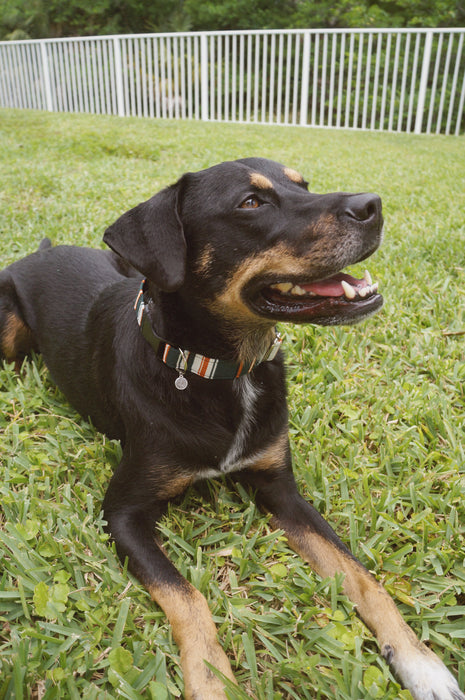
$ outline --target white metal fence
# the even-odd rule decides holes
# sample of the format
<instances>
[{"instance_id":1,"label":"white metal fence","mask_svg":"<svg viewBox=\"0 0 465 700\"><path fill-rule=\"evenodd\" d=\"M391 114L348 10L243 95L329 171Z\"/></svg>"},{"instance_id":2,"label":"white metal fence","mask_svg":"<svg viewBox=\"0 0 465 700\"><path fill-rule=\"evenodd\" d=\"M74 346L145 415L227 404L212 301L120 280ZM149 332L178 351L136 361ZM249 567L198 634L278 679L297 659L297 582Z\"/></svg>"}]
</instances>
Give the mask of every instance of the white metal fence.
<instances>
[{"instance_id":1,"label":"white metal fence","mask_svg":"<svg viewBox=\"0 0 465 700\"><path fill-rule=\"evenodd\" d=\"M171 118L263 123L424 133L460 134L465 132L465 70L464 29L424 30L279 30L238 32L158 34L12 42L0 42L0 106L42 110Z\"/></svg>"}]
</instances>

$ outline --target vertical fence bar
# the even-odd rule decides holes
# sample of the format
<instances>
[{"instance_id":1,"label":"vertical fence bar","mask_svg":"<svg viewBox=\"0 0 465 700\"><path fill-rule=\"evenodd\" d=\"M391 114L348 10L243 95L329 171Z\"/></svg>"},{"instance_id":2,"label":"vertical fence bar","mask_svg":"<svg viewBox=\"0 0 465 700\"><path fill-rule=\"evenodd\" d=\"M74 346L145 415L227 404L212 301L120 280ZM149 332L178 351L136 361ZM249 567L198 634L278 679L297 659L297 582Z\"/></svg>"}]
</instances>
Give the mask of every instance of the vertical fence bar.
<instances>
[{"instance_id":1,"label":"vertical fence bar","mask_svg":"<svg viewBox=\"0 0 465 700\"><path fill-rule=\"evenodd\" d=\"M177 110L176 106L177 98L176 90L177 86L175 47L176 40L171 36L167 38L167 61L168 59L167 70L168 75L167 82L167 90L168 108L169 118L177 118Z\"/></svg>"},{"instance_id":2,"label":"vertical fence bar","mask_svg":"<svg viewBox=\"0 0 465 700\"><path fill-rule=\"evenodd\" d=\"M201 101L201 119L208 122L209 116L209 107L208 72L208 44L207 35L202 34L200 40L200 79Z\"/></svg>"},{"instance_id":3,"label":"vertical fence bar","mask_svg":"<svg viewBox=\"0 0 465 700\"><path fill-rule=\"evenodd\" d=\"M320 33L315 36L314 48L313 69L313 77L312 100L312 115L311 122L312 126L316 126L317 113L317 109L319 98L319 92L318 88L319 82L319 59L320 37Z\"/></svg>"},{"instance_id":4,"label":"vertical fence bar","mask_svg":"<svg viewBox=\"0 0 465 700\"><path fill-rule=\"evenodd\" d=\"M84 45L85 46L86 62L86 90L88 98L89 108L90 113L95 113L95 109L94 90L92 89L93 77L92 61L91 50L91 44L87 40Z\"/></svg>"},{"instance_id":5,"label":"vertical fence bar","mask_svg":"<svg viewBox=\"0 0 465 700\"><path fill-rule=\"evenodd\" d=\"M161 44L159 37L154 37L153 40L154 80L155 104L155 117L160 118L162 114L161 85L161 60L160 56Z\"/></svg>"},{"instance_id":6,"label":"vertical fence bar","mask_svg":"<svg viewBox=\"0 0 465 700\"><path fill-rule=\"evenodd\" d=\"M63 111L63 107L62 90L59 57L59 51L60 45L56 43L50 45L50 49L49 55L51 58L51 74L55 97L55 107L56 111L61 112Z\"/></svg>"},{"instance_id":7,"label":"vertical fence bar","mask_svg":"<svg viewBox=\"0 0 465 700\"><path fill-rule=\"evenodd\" d=\"M166 69L165 46L165 41L162 36L159 41L159 93L160 99L160 116L165 119L167 116L166 108L167 110L166 93L166 84L167 82L165 74Z\"/></svg>"},{"instance_id":8,"label":"vertical fence bar","mask_svg":"<svg viewBox=\"0 0 465 700\"><path fill-rule=\"evenodd\" d=\"M430 101L426 131L428 135L431 131L434 110L438 76L441 59L443 36L442 32L439 36L438 44L436 50L436 57L432 84L431 88Z\"/></svg>"},{"instance_id":9,"label":"vertical fence bar","mask_svg":"<svg viewBox=\"0 0 465 700\"><path fill-rule=\"evenodd\" d=\"M26 108L30 109L34 107L35 97L33 86L34 86L33 65L31 59L30 50L31 46L28 44L21 45L24 81L24 85L26 94Z\"/></svg>"},{"instance_id":10,"label":"vertical fence bar","mask_svg":"<svg viewBox=\"0 0 465 700\"><path fill-rule=\"evenodd\" d=\"M393 130L394 115L396 102L397 92L397 88L398 68L399 64L400 46L401 36L398 32L396 39L396 43L394 59L394 64L392 77L391 90L390 108L389 113L388 130L391 131Z\"/></svg>"},{"instance_id":11,"label":"vertical fence bar","mask_svg":"<svg viewBox=\"0 0 465 700\"><path fill-rule=\"evenodd\" d=\"M448 76L449 71L452 48L453 42L453 34L450 34L449 39L444 70L443 75L443 80L441 92L439 109L437 122L436 133L441 133L442 118L447 88Z\"/></svg>"},{"instance_id":12,"label":"vertical fence bar","mask_svg":"<svg viewBox=\"0 0 465 700\"><path fill-rule=\"evenodd\" d=\"M245 54L244 56L245 48L244 35L241 33L239 43L239 51L240 55L239 62L239 121L244 121L244 68Z\"/></svg>"},{"instance_id":13,"label":"vertical fence bar","mask_svg":"<svg viewBox=\"0 0 465 700\"><path fill-rule=\"evenodd\" d=\"M262 83L261 104L261 121L264 123L266 120L266 101L267 87L268 49L268 35L264 33L263 37L262 64L262 70L261 79Z\"/></svg>"},{"instance_id":14,"label":"vertical fence bar","mask_svg":"<svg viewBox=\"0 0 465 700\"><path fill-rule=\"evenodd\" d=\"M224 113L226 121L230 121L230 53L230 39L229 35L225 35L224 54Z\"/></svg>"},{"instance_id":15,"label":"vertical fence bar","mask_svg":"<svg viewBox=\"0 0 465 700\"><path fill-rule=\"evenodd\" d=\"M216 112L217 112L216 117L217 120L222 120L223 115L222 94L222 79L223 57L222 37L218 35L217 40L217 58L215 63L216 67L216 105L217 103Z\"/></svg>"},{"instance_id":16,"label":"vertical fence bar","mask_svg":"<svg viewBox=\"0 0 465 700\"><path fill-rule=\"evenodd\" d=\"M111 54L109 51L109 40L102 41L102 52L103 68L105 84L105 96L106 114L114 114L114 110L112 102L112 96L114 93L114 80L112 58Z\"/></svg>"},{"instance_id":17,"label":"vertical fence bar","mask_svg":"<svg viewBox=\"0 0 465 700\"><path fill-rule=\"evenodd\" d=\"M380 32L378 35L376 52L375 67L375 72L373 88L372 105L372 109L370 126L371 130L374 130L376 126L376 118L378 106L378 94L379 80L380 64L381 56L382 40L383 36Z\"/></svg>"},{"instance_id":18,"label":"vertical fence bar","mask_svg":"<svg viewBox=\"0 0 465 700\"><path fill-rule=\"evenodd\" d=\"M387 95L389 72L390 57L391 43L391 34L388 34L387 37L385 58L384 61L384 71L383 80L382 97L381 104L380 129L383 130L385 129L385 112L387 100Z\"/></svg>"},{"instance_id":19,"label":"vertical fence bar","mask_svg":"<svg viewBox=\"0 0 465 700\"><path fill-rule=\"evenodd\" d=\"M358 118L359 112L360 94L361 82L362 66L364 47L363 34L359 34L358 58L357 59L356 83L355 92L355 100L353 122L353 127L358 129Z\"/></svg>"},{"instance_id":20,"label":"vertical fence bar","mask_svg":"<svg viewBox=\"0 0 465 700\"><path fill-rule=\"evenodd\" d=\"M284 123L287 125L289 122L290 96L291 78L291 64L292 42L292 35L289 33L287 42L286 63L286 84L285 93L284 116Z\"/></svg>"},{"instance_id":21,"label":"vertical fence bar","mask_svg":"<svg viewBox=\"0 0 465 700\"><path fill-rule=\"evenodd\" d=\"M283 69L283 48L284 44L283 39L283 34L281 33L279 34L278 57L278 67L277 90L276 119L276 123L280 124L282 120L282 91Z\"/></svg>"},{"instance_id":22,"label":"vertical fence bar","mask_svg":"<svg viewBox=\"0 0 465 700\"><path fill-rule=\"evenodd\" d=\"M310 62L310 34L308 31L303 34L303 51L302 62L301 85L300 110L300 125L305 126L308 121L308 108L309 86Z\"/></svg>"},{"instance_id":23,"label":"vertical fence bar","mask_svg":"<svg viewBox=\"0 0 465 700\"><path fill-rule=\"evenodd\" d=\"M333 105L334 99L335 77L336 58L337 48L337 34L333 33L332 37L331 54L330 81L329 101L327 125L330 127L333 125Z\"/></svg>"},{"instance_id":24,"label":"vertical fence bar","mask_svg":"<svg viewBox=\"0 0 465 700\"><path fill-rule=\"evenodd\" d=\"M185 64L185 41L184 37L180 36L178 38L178 84L179 95L178 100L179 104L178 108L179 112L179 118L184 120L186 117L186 87Z\"/></svg>"},{"instance_id":25,"label":"vertical fence bar","mask_svg":"<svg viewBox=\"0 0 465 700\"><path fill-rule=\"evenodd\" d=\"M29 108L30 105L29 100L30 91L29 86L29 77L28 72L26 68L26 60L24 50L24 44L17 45L17 62L19 70L19 75L21 86L20 86L22 101L22 106L25 108Z\"/></svg>"},{"instance_id":26,"label":"vertical fence bar","mask_svg":"<svg viewBox=\"0 0 465 700\"><path fill-rule=\"evenodd\" d=\"M414 130L416 134L420 134L422 132L422 128L428 81L430 67L433 32L427 32L423 55L422 66L418 96L418 100L417 104L415 126Z\"/></svg>"},{"instance_id":27,"label":"vertical fence bar","mask_svg":"<svg viewBox=\"0 0 465 700\"><path fill-rule=\"evenodd\" d=\"M64 42L62 52L64 76L63 76L66 92L67 112L76 112L75 103L75 92L73 88L72 69L72 62L70 58L70 54L71 42Z\"/></svg>"},{"instance_id":28,"label":"vertical fence bar","mask_svg":"<svg viewBox=\"0 0 465 700\"><path fill-rule=\"evenodd\" d=\"M178 38L174 37L172 41L173 52L172 53L172 59L173 85L172 90L173 94L174 108L174 115L176 119L179 119L181 115L180 108L180 80L179 82L180 74L179 56L178 43Z\"/></svg>"},{"instance_id":29,"label":"vertical fence bar","mask_svg":"<svg viewBox=\"0 0 465 700\"><path fill-rule=\"evenodd\" d=\"M20 108L24 109L27 105L26 100L26 95L23 62L21 52L21 45L15 45L13 48L13 53L15 61L15 67L17 78L17 91L19 103Z\"/></svg>"},{"instance_id":30,"label":"vertical fence bar","mask_svg":"<svg viewBox=\"0 0 465 700\"><path fill-rule=\"evenodd\" d=\"M348 128L350 124L351 98L352 78L353 65L354 45L354 33L350 33L350 38L349 59L348 68L347 79L346 98L345 121L344 127Z\"/></svg>"},{"instance_id":31,"label":"vertical fence bar","mask_svg":"<svg viewBox=\"0 0 465 700\"><path fill-rule=\"evenodd\" d=\"M50 74L49 61L47 53L47 45L45 42L41 42L40 46L41 48L42 70L43 77L44 83L45 99L46 107L47 111L53 111L53 102L51 86Z\"/></svg>"},{"instance_id":32,"label":"vertical fence bar","mask_svg":"<svg viewBox=\"0 0 465 700\"><path fill-rule=\"evenodd\" d=\"M345 32L341 36L340 48L339 57L339 66L338 89L337 105L336 124L336 128L340 128L341 124L341 120L343 97L343 83L344 79L345 59Z\"/></svg>"},{"instance_id":33,"label":"vertical fence bar","mask_svg":"<svg viewBox=\"0 0 465 700\"><path fill-rule=\"evenodd\" d=\"M7 94L7 71L5 70L6 62L6 56L7 48L0 45L0 64L5 67L0 72L0 106L5 108L9 106Z\"/></svg>"},{"instance_id":34,"label":"vertical fence bar","mask_svg":"<svg viewBox=\"0 0 465 700\"><path fill-rule=\"evenodd\" d=\"M409 107L405 131L410 132L411 130L412 117L414 108L417 107L417 116L418 114L418 101L416 89L418 84L417 77L418 65L421 41L421 34L417 33L415 44L414 56L410 79L411 79L411 87L410 92ZM421 132L421 122L420 124L420 134ZM427 72L429 74L429 67ZM421 77L420 82L421 84Z\"/></svg>"},{"instance_id":35,"label":"vertical fence bar","mask_svg":"<svg viewBox=\"0 0 465 700\"><path fill-rule=\"evenodd\" d=\"M456 58L455 66L452 83L450 97L449 108L446 125L445 134L450 135L452 117L455 100L457 85L459 69L463 45L464 34L460 34L459 43Z\"/></svg>"},{"instance_id":36,"label":"vertical fence bar","mask_svg":"<svg viewBox=\"0 0 465 700\"><path fill-rule=\"evenodd\" d=\"M292 124L295 125L297 124L298 96L298 83L300 60L300 52L301 34L296 34L295 49L294 71L293 76L293 101L292 120Z\"/></svg>"},{"instance_id":37,"label":"vertical fence bar","mask_svg":"<svg viewBox=\"0 0 465 700\"><path fill-rule=\"evenodd\" d=\"M257 122L258 121L259 101L259 72L260 50L260 35L256 33L255 40L255 52L254 75L254 121Z\"/></svg>"},{"instance_id":38,"label":"vertical fence bar","mask_svg":"<svg viewBox=\"0 0 465 700\"><path fill-rule=\"evenodd\" d=\"M106 110L104 90L105 83L103 74L101 50L102 50L102 42L100 40L94 42L93 47L93 59L94 81L94 86L97 98L97 110L99 114L105 114Z\"/></svg>"},{"instance_id":39,"label":"vertical fence bar","mask_svg":"<svg viewBox=\"0 0 465 700\"><path fill-rule=\"evenodd\" d=\"M173 115L172 84L173 84L172 75L171 39L168 35L163 41L164 53L164 59L163 63L164 69L164 79L162 89L162 97L165 109L165 117L172 119Z\"/></svg>"},{"instance_id":40,"label":"vertical fence bar","mask_svg":"<svg viewBox=\"0 0 465 700\"><path fill-rule=\"evenodd\" d=\"M74 108L76 112L81 112L81 101L79 73L79 62L78 57L77 46L76 42L72 42L69 47L69 51L71 64L71 81L74 98Z\"/></svg>"},{"instance_id":41,"label":"vertical fence bar","mask_svg":"<svg viewBox=\"0 0 465 700\"><path fill-rule=\"evenodd\" d=\"M269 107L268 122L273 124L274 118L274 104L275 82L275 63L276 37L274 33L271 36L270 69L269 88Z\"/></svg>"},{"instance_id":42,"label":"vertical fence bar","mask_svg":"<svg viewBox=\"0 0 465 700\"><path fill-rule=\"evenodd\" d=\"M252 35L249 34L247 41L247 88L246 111L246 121L249 122L251 121L251 113L253 77L252 64L253 50L253 46Z\"/></svg>"},{"instance_id":43,"label":"vertical fence bar","mask_svg":"<svg viewBox=\"0 0 465 700\"><path fill-rule=\"evenodd\" d=\"M406 41L404 52L404 58L402 70L401 83L401 89L397 127L398 132L402 131L404 106L406 90L406 85L408 73L409 59L410 44L411 34L407 34ZM412 101L410 99L409 106L409 110L410 112L411 103Z\"/></svg>"},{"instance_id":44,"label":"vertical fence bar","mask_svg":"<svg viewBox=\"0 0 465 700\"><path fill-rule=\"evenodd\" d=\"M148 112L150 118L154 118L154 76L153 71L154 71L152 50L153 46L152 40L148 37L146 46L147 62L147 90Z\"/></svg>"},{"instance_id":45,"label":"vertical fence bar","mask_svg":"<svg viewBox=\"0 0 465 700\"><path fill-rule=\"evenodd\" d=\"M187 110L187 118L192 119L194 114L193 85L193 72L192 67L193 63L192 44L192 37L188 36L187 39L187 55L186 74L187 84L186 88Z\"/></svg>"},{"instance_id":46,"label":"vertical fence bar","mask_svg":"<svg viewBox=\"0 0 465 700\"><path fill-rule=\"evenodd\" d=\"M33 47L31 44L23 44L23 52L27 77L27 84L28 104L29 108L35 109L37 106L37 93L35 88L36 82L35 64L32 51Z\"/></svg>"},{"instance_id":47,"label":"vertical fence bar","mask_svg":"<svg viewBox=\"0 0 465 700\"><path fill-rule=\"evenodd\" d=\"M363 96L362 119L362 129L365 130L366 129L368 110L369 97L370 91L371 63L372 51L373 35L371 32L368 36L368 43L366 59L365 74L365 80Z\"/></svg>"},{"instance_id":48,"label":"vertical fence bar","mask_svg":"<svg viewBox=\"0 0 465 700\"><path fill-rule=\"evenodd\" d=\"M459 101L456 124L455 134L457 137L460 133L461 121L464 108L465 100L465 70L464 72L461 93Z\"/></svg>"},{"instance_id":49,"label":"vertical fence bar","mask_svg":"<svg viewBox=\"0 0 465 700\"><path fill-rule=\"evenodd\" d=\"M63 48L65 69L65 82L67 87L67 91L68 111L72 112L76 112L75 105L75 91L73 85L70 56L70 43L66 43Z\"/></svg>"},{"instance_id":50,"label":"vertical fence bar","mask_svg":"<svg viewBox=\"0 0 465 700\"><path fill-rule=\"evenodd\" d=\"M198 37L194 37L194 42L194 102L195 108L194 113L196 119L202 119L201 110L201 103L200 80L200 58L199 54L200 48L200 41Z\"/></svg>"},{"instance_id":51,"label":"vertical fence bar","mask_svg":"<svg viewBox=\"0 0 465 700\"><path fill-rule=\"evenodd\" d=\"M8 81L9 103L11 107L17 107L18 105L15 86L15 77L14 64L12 63L12 59L13 47L9 46L6 51L6 66L7 64L9 78Z\"/></svg>"},{"instance_id":52,"label":"vertical fence bar","mask_svg":"<svg viewBox=\"0 0 465 700\"><path fill-rule=\"evenodd\" d=\"M209 84L210 106L210 119L213 120L215 119L215 76L214 72L215 68L215 52L214 37L215 36L211 35L209 45L210 46L209 51L209 70Z\"/></svg>"},{"instance_id":53,"label":"vertical fence bar","mask_svg":"<svg viewBox=\"0 0 465 700\"><path fill-rule=\"evenodd\" d=\"M234 123L237 119L237 36L235 33L232 37L232 90L231 101L232 111L231 118Z\"/></svg>"},{"instance_id":54,"label":"vertical fence bar","mask_svg":"<svg viewBox=\"0 0 465 700\"><path fill-rule=\"evenodd\" d=\"M140 116L148 117L147 89L147 67L146 46L146 42L145 38L141 38L140 43L140 59L141 67L140 65L141 81L141 106L142 110Z\"/></svg>"},{"instance_id":55,"label":"vertical fence bar","mask_svg":"<svg viewBox=\"0 0 465 700\"><path fill-rule=\"evenodd\" d=\"M325 126L325 118L326 86L327 63L328 43L328 36L326 32L323 36L322 68L321 79L320 109L320 126Z\"/></svg>"}]
</instances>

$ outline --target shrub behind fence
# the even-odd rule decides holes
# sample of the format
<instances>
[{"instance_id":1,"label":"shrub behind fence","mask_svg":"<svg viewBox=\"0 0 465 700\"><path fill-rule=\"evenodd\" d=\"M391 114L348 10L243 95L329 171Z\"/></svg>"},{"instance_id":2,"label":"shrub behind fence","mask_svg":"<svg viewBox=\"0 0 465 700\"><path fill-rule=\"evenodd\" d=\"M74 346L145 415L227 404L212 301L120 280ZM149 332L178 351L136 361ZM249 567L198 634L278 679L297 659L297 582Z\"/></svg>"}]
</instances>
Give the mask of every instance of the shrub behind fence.
<instances>
[{"instance_id":1,"label":"shrub behind fence","mask_svg":"<svg viewBox=\"0 0 465 700\"><path fill-rule=\"evenodd\" d=\"M379 30L285 30L160 34L7 42L0 42L0 106L55 111L277 124L423 133L459 134L464 132L465 72L464 29L430 30Z\"/></svg>"}]
</instances>

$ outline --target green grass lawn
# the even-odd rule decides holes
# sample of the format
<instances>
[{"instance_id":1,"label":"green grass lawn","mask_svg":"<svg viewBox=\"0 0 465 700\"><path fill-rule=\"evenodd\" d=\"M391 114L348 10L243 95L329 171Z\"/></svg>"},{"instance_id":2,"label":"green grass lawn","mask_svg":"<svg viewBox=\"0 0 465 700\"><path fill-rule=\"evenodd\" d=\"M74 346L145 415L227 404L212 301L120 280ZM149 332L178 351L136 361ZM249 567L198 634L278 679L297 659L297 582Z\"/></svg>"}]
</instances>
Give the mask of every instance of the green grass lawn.
<instances>
[{"instance_id":1,"label":"green grass lawn","mask_svg":"<svg viewBox=\"0 0 465 700\"><path fill-rule=\"evenodd\" d=\"M426 639L465 685L465 139L457 138L62 115L0 110L0 266L34 250L45 235L55 242L100 246L104 229L124 212L188 170L197 170L223 160L254 155L270 157L305 173L312 191L375 191L383 197L386 226L385 244L367 264L385 297L384 310L362 325L348 328L284 327L289 380L290 426L296 474L301 488L366 566L378 574L419 636ZM19 378L8 365L0 366L0 699L180 698L183 688L177 649L164 616L140 584L125 573L103 531L100 502L121 450L80 419L54 387L40 359L26 364ZM170 509L161 526L168 553L183 574L206 595L242 691L230 696L261 700L323 698L327 699L406 698L377 652L377 646L340 591L340 581L317 579L259 513L247 495L229 482L216 481L190 490L181 503Z\"/></svg>"}]
</instances>

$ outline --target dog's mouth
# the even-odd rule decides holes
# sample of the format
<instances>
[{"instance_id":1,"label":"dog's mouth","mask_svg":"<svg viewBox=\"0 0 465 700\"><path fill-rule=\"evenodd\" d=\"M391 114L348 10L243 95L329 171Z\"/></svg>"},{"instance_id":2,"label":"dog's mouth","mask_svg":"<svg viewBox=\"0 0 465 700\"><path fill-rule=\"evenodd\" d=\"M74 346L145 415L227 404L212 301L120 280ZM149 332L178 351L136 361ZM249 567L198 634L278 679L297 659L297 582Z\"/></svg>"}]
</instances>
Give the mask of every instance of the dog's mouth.
<instances>
[{"instance_id":1,"label":"dog's mouth","mask_svg":"<svg viewBox=\"0 0 465 700\"><path fill-rule=\"evenodd\" d=\"M378 292L378 283L373 282L367 270L362 280L341 272L319 281L307 283L302 281L281 280L253 289L246 295L249 305L262 316L279 320L301 323L313 323L321 325L333 325L354 323L376 312L383 305L383 298Z\"/></svg>"}]
</instances>

